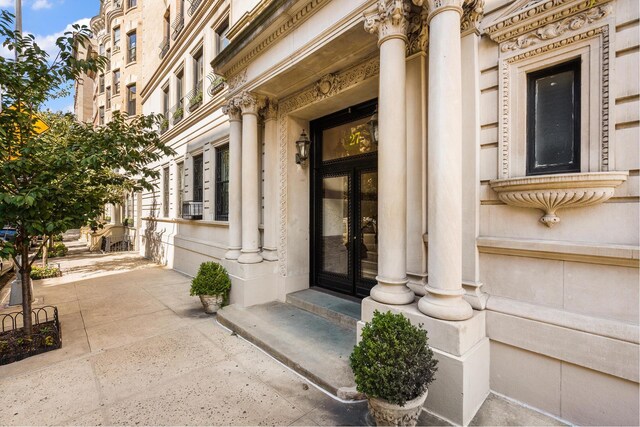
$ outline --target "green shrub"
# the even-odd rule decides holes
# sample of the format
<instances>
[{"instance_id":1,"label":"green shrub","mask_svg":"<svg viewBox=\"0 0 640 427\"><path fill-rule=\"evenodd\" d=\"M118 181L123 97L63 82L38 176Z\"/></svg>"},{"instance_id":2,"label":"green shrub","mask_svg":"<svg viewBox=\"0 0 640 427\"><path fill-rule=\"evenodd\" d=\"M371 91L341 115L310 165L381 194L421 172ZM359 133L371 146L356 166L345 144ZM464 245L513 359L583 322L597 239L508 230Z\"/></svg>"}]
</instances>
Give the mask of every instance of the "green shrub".
<instances>
[{"instance_id":1,"label":"green shrub","mask_svg":"<svg viewBox=\"0 0 640 427\"><path fill-rule=\"evenodd\" d=\"M61 276L61 272L59 268L48 266L43 267L37 266L33 266L31 272L31 279L36 280L44 279L48 278L59 277Z\"/></svg>"},{"instance_id":2,"label":"green shrub","mask_svg":"<svg viewBox=\"0 0 640 427\"><path fill-rule=\"evenodd\" d=\"M57 234L59 235L54 235L53 237L53 241L56 242L62 242L63 240L63 235L61 234Z\"/></svg>"},{"instance_id":3,"label":"green shrub","mask_svg":"<svg viewBox=\"0 0 640 427\"><path fill-rule=\"evenodd\" d=\"M48 258L53 258L62 257L66 256L68 252L68 248L64 244L63 242L58 242L54 243L53 248L48 251ZM42 258L42 249L37 253L37 258Z\"/></svg>"},{"instance_id":4,"label":"green shrub","mask_svg":"<svg viewBox=\"0 0 640 427\"><path fill-rule=\"evenodd\" d=\"M389 312L381 313L376 310L372 320L363 327L361 341L354 349L350 357L350 364L354 373L357 390L369 397L385 399L391 403L403 406L407 401L417 398L427 390L428 385L433 381L437 362L428 344L427 332L413 325L402 315Z\"/></svg>"},{"instance_id":5,"label":"green shrub","mask_svg":"<svg viewBox=\"0 0 640 427\"><path fill-rule=\"evenodd\" d=\"M231 286L231 282L226 270L220 264L213 262L205 262L200 265L199 270L196 276L192 281L191 289L190 293L192 296L197 295L204 295L219 296L223 297L223 305L227 304Z\"/></svg>"}]
</instances>

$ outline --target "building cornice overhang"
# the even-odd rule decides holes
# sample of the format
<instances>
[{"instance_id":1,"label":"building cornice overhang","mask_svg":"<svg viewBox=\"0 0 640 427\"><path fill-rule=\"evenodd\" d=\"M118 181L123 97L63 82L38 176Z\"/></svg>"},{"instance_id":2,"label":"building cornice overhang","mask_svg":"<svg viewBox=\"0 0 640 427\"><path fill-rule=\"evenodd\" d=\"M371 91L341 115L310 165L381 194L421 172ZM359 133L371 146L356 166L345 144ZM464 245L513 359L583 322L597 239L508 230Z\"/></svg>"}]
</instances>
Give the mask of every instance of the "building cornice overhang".
<instances>
[{"instance_id":1,"label":"building cornice overhang","mask_svg":"<svg viewBox=\"0 0 640 427\"><path fill-rule=\"evenodd\" d=\"M189 48L191 44L196 38L201 36L206 26L210 24L212 19L226 0L218 0L207 8L202 7L190 18L177 41L172 44L166 56L161 62L140 92L141 102L144 104L152 92L168 74L172 68L180 58Z\"/></svg>"},{"instance_id":2,"label":"building cornice overhang","mask_svg":"<svg viewBox=\"0 0 640 427\"><path fill-rule=\"evenodd\" d=\"M512 40L532 31L558 22L572 16L611 2L613 0L529 0L517 2L503 14L485 26L484 31L494 42L501 43Z\"/></svg>"},{"instance_id":3,"label":"building cornice overhang","mask_svg":"<svg viewBox=\"0 0 640 427\"><path fill-rule=\"evenodd\" d=\"M273 0L256 15L254 19L241 30L224 50L211 61L211 65L215 73L230 78L247 66L253 59L296 28L308 19L330 1L328 0L305 0L303 6L297 9L294 14L290 12L301 0Z\"/></svg>"}]
</instances>

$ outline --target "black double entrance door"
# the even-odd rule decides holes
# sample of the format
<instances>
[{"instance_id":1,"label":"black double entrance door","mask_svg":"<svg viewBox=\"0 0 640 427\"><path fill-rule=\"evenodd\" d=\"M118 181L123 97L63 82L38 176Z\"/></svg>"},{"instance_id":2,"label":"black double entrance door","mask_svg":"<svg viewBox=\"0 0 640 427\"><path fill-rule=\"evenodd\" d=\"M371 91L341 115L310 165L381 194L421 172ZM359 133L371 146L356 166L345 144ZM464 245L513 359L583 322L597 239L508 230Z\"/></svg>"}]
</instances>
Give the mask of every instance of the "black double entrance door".
<instances>
[{"instance_id":1,"label":"black double entrance door","mask_svg":"<svg viewBox=\"0 0 640 427\"><path fill-rule=\"evenodd\" d=\"M311 267L311 286L317 286L360 297L366 297L376 282L378 253L377 230L378 201L377 146L371 121L376 105L375 101L371 101L311 122L311 131L313 139L312 170Z\"/></svg>"}]
</instances>

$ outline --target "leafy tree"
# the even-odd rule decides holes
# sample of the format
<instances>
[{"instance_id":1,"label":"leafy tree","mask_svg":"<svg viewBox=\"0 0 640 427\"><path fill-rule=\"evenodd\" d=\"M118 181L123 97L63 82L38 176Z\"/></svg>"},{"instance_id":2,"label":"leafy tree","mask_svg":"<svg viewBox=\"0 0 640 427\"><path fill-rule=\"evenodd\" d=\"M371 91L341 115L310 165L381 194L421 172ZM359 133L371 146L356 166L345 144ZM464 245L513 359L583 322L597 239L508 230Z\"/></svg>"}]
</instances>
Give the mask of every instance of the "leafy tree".
<instances>
[{"instance_id":1,"label":"leafy tree","mask_svg":"<svg viewBox=\"0 0 640 427\"><path fill-rule=\"evenodd\" d=\"M35 43L33 36L20 34L11 30L12 17L7 11L0 11L0 38L8 49L17 52L19 61L0 57L0 83L3 87L2 112L0 116L0 225L10 224L18 229L15 243L5 243L0 246L0 257L13 257L22 280L22 291L24 326L27 333L31 333L31 294L30 277L32 265L40 248L30 253L30 243L35 236L58 234L85 224L98 216L106 203L119 203L126 192L154 189L150 181L160 176L147 165L174 152L162 143L154 129L161 119L157 116L138 116L130 118L115 112L112 121L103 127L94 128L91 124L77 123L71 115L41 111L44 102L59 95L71 81L87 73L96 73L104 67L106 59L102 57L79 59L74 56L76 46L89 45L89 28L77 26L56 41L59 54L53 59ZM35 126L39 117L51 128L40 135Z\"/></svg>"}]
</instances>

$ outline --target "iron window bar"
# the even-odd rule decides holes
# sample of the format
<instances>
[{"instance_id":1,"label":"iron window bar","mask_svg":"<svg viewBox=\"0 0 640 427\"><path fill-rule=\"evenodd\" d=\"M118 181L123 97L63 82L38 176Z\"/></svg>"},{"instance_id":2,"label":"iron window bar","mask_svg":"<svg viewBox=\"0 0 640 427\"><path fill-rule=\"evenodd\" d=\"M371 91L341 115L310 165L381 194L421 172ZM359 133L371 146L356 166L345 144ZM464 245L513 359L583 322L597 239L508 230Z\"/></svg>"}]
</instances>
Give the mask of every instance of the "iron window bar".
<instances>
[{"instance_id":1,"label":"iron window bar","mask_svg":"<svg viewBox=\"0 0 640 427\"><path fill-rule=\"evenodd\" d=\"M203 93L202 89L203 85L203 81L201 79L197 84L195 89L188 93L186 97L189 100L188 105L189 112L193 112L201 106L203 102Z\"/></svg>"},{"instance_id":2,"label":"iron window bar","mask_svg":"<svg viewBox=\"0 0 640 427\"><path fill-rule=\"evenodd\" d=\"M207 75L207 78L211 83L208 90L209 95L213 97L227 88L226 79L222 76L217 75L213 71Z\"/></svg>"},{"instance_id":3,"label":"iron window bar","mask_svg":"<svg viewBox=\"0 0 640 427\"><path fill-rule=\"evenodd\" d=\"M190 0L191 5L188 10L188 15L191 16L193 15L202 2L202 0Z\"/></svg>"},{"instance_id":4,"label":"iron window bar","mask_svg":"<svg viewBox=\"0 0 640 427\"><path fill-rule=\"evenodd\" d=\"M203 206L203 202L189 201L184 201L182 205L182 218L188 220L201 220L202 218Z\"/></svg>"},{"instance_id":5,"label":"iron window bar","mask_svg":"<svg viewBox=\"0 0 640 427\"><path fill-rule=\"evenodd\" d=\"M160 59L163 59L166 55L168 51L170 46L170 42L169 38L165 38L159 47L160 49L160 53L159 55Z\"/></svg>"},{"instance_id":6,"label":"iron window bar","mask_svg":"<svg viewBox=\"0 0 640 427\"><path fill-rule=\"evenodd\" d=\"M172 36L172 39L175 41L180 33L184 28L184 15L181 13L176 16L176 17L172 25L174 29Z\"/></svg>"}]
</instances>

